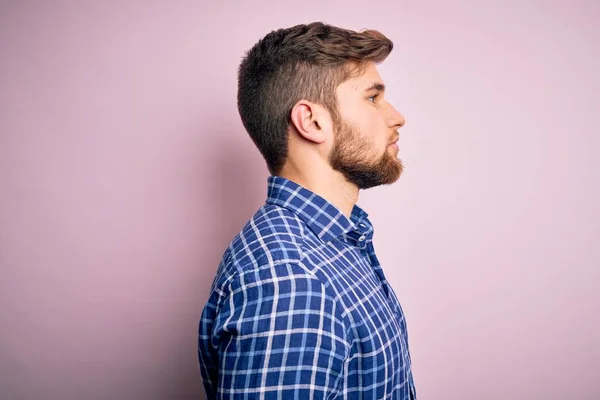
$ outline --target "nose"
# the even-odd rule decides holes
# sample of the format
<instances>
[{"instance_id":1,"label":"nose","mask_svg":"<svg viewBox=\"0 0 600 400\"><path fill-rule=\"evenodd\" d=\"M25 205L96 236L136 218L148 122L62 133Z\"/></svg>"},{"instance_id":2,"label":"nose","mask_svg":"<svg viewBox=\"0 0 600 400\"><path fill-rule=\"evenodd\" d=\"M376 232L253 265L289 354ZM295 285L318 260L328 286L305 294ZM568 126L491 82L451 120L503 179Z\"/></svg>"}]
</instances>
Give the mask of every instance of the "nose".
<instances>
[{"instance_id":1,"label":"nose","mask_svg":"<svg viewBox=\"0 0 600 400\"><path fill-rule=\"evenodd\" d=\"M406 121L403 115L399 112L391 105L390 106L390 111L388 119L388 124L392 130L395 130L404 126L406 122Z\"/></svg>"}]
</instances>

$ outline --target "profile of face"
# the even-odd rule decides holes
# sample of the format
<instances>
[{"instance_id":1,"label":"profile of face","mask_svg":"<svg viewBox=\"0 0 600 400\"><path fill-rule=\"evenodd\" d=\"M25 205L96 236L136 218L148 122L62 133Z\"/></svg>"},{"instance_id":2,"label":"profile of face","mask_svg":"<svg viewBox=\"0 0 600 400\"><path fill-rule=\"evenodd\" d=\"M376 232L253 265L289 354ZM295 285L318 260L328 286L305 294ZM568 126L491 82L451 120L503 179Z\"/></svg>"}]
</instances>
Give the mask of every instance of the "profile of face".
<instances>
[{"instance_id":1,"label":"profile of face","mask_svg":"<svg viewBox=\"0 0 600 400\"><path fill-rule=\"evenodd\" d=\"M338 103L337 115L333 115L334 135L334 142L329 155L329 161L332 168L343 174L348 181L354 184L360 189L365 189L381 185L390 184L398 180L403 170L402 162L398 158L399 148L397 144L399 136L398 129L405 124L405 119L394 107L385 100L385 87L374 63L369 63L363 73L346 81L339 85L336 91Z\"/></svg>"}]
</instances>

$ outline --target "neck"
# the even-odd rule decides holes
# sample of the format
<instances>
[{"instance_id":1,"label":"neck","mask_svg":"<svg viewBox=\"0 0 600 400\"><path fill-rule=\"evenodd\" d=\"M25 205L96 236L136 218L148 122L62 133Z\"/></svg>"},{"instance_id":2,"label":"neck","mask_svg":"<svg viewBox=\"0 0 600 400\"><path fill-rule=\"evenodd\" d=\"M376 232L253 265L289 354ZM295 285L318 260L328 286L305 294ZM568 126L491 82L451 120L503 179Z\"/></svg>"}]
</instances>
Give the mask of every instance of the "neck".
<instances>
[{"instance_id":1,"label":"neck","mask_svg":"<svg viewBox=\"0 0 600 400\"><path fill-rule=\"evenodd\" d=\"M359 194L359 190L357 186L348 182L340 172L332 170L326 172L312 173L303 173L292 166L286 165L278 175L282 177L290 180L308 189L314 193L322 197L334 205L349 219L353 208L358 200Z\"/></svg>"}]
</instances>

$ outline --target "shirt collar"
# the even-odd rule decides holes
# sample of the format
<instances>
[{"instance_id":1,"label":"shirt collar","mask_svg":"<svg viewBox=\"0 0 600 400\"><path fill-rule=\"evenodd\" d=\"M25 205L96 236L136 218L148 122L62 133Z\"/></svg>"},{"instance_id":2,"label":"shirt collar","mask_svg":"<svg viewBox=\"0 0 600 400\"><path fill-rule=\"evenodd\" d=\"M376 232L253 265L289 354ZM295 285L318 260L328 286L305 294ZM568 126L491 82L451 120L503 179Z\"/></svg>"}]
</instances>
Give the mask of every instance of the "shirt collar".
<instances>
[{"instance_id":1,"label":"shirt collar","mask_svg":"<svg viewBox=\"0 0 600 400\"><path fill-rule=\"evenodd\" d=\"M277 176L268 176L267 203L281 206L293 212L308 225L324 244L355 230L372 235L373 229L372 225L368 219L368 214L356 204L353 208L350 218L346 217L337 207L312 191L288 179Z\"/></svg>"}]
</instances>

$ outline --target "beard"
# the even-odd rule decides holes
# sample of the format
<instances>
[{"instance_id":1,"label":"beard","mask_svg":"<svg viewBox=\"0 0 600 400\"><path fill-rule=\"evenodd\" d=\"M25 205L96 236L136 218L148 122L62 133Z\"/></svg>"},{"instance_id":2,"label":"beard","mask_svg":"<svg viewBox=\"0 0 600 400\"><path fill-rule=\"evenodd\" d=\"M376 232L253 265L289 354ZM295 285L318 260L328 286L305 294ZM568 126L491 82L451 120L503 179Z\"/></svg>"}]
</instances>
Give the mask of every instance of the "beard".
<instances>
[{"instance_id":1,"label":"beard","mask_svg":"<svg viewBox=\"0 0 600 400\"><path fill-rule=\"evenodd\" d=\"M336 140L329 157L330 163L333 169L342 173L347 181L355 185L360 189L367 189L372 187L394 183L400 176L403 170L402 162L389 152L387 146L382 156L374 156L369 154L373 147L372 143L361 135L357 129L350 125L338 120L335 124L335 136Z\"/></svg>"}]
</instances>

